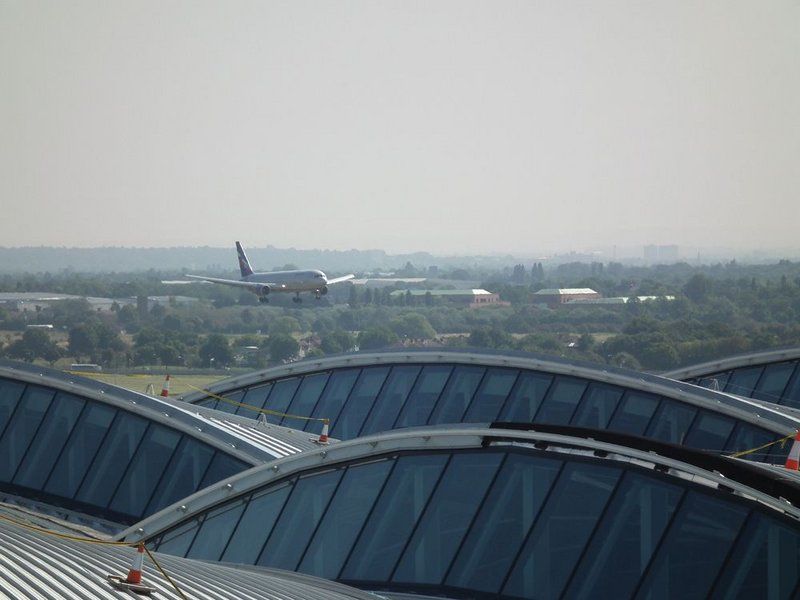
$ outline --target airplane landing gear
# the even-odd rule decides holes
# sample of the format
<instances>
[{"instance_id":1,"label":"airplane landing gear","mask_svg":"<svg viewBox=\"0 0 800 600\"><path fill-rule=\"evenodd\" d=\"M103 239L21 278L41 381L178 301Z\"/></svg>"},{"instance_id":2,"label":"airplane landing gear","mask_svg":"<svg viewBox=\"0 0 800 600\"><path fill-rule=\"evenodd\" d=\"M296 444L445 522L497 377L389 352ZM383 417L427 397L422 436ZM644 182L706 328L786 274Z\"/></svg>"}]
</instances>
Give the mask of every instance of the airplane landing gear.
<instances>
[{"instance_id":1,"label":"airplane landing gear","mask_svg":"<svg viewBox=\"0 0 800 600\"><path fill-rule=\"evenodd\" d=\"M267 304L269 303L269 299L265 296L259 296L259 302L263 304Z\"/></svg>"},{"instance_id":2,"label":"airplane landing gear","mask_svg":"<svg viewBox=\"0 0 800 600\"><path fill-rule=\"evenodd\" d=\"M302 300L299 295L299 293L291 300L295 303L301 303L302 301Z\"/></svg>"}]
</instances>

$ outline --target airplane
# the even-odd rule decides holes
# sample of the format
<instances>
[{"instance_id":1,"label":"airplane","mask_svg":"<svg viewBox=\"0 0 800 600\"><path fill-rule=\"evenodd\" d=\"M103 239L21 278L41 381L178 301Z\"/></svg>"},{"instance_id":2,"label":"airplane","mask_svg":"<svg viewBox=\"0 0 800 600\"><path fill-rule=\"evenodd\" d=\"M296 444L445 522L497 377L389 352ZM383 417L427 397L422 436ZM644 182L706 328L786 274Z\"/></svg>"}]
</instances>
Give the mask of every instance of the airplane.
<instances>
[{"instance_id":1,"label":"airplane","mask_svg":"<svg viewBox=\"0 0 800 600\"><path fill-rule=\"evenodd\" d=\"M312 292L318 300L328 292L328 286L350 280L354 278L354 273L332 279L328 279L323 271L317 270L298 270L267 272L258 273L254 272L240 242L235 242L241 274L241 279L237 280L218 278L187 274L186 277L221 284L240 287L256 293L261 303L269 303L268 297L271 293L282 292L296 293L292 301L298 303L302 301L300 297L300 292Z\"/></svg>"}]
</instances>

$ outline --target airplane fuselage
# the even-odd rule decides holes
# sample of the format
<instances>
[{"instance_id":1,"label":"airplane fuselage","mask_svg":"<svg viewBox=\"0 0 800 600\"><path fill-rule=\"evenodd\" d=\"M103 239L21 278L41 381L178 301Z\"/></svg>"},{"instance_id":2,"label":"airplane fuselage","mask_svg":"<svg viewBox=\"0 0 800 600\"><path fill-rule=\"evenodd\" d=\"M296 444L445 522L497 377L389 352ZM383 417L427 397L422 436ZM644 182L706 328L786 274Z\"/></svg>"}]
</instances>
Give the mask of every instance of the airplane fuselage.
<instances>
[{"instance_id":1,"label":"airplane fuselage","mask_svg":"<svg viewBox=\"0 0 800 600\"><path fill-rule=\"evenodd\" d=\"M252 283L258 283L268 285L272 284L273 288L272 291L293 292L320 292L327 287L327 278L323 272L319 270L293 270L291 271L281 271L258 273L242 277L241 281ZM280 282L279 288L275 289L274 284Z\"/></svg>"}]
</instances>

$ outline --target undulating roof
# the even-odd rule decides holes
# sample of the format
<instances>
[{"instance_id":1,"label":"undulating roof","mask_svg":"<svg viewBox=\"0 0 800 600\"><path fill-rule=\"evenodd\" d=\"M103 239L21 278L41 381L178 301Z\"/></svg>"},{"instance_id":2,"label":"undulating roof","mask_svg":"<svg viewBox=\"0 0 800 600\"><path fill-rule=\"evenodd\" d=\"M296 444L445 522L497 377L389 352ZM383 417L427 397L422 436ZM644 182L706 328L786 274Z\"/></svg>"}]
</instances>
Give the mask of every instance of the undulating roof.
<instances>
[{"instance_id":1,"label":"undulating roof","mask_svg":"<svg viewBox=\"0 0 800 600\"><path fill-rule=\"evenodd\" d=\"M787 349L750 353L687 367L665 374L665 376L701 386L800 410L800 348Z\"/></svg>"},{"instance_id":2,"label":"undulating roof","mask_svg":"<svg viewBox=\"0 0 800 600\"><path fill-rule=\"evenodd\" d=\"M65 510L78 518L94 519L104 527L131 523L199 489L252 466L314 446L307 434L158 397L152 397L59 371L4 360L0 364L0 483L0 493L19 501L24 499Z\"/></svg>"},{"instance_id":3,"label":"undulating roof","mask_svg":"<svg viewBox=\"0 0 800 600\"><path fill-rule=\"evenodd\" d=\"M330 435L342 440L398 428L463 422L484 423L499 421L569 425L628 433L716 452L736 453L748 451L747 458L782 464L788 451L787 444L769 444L791 435L800 427L798 413L776 405L717 392L662 377L600 365L527 354L492 353L481 351L404 350L349 354L297 362L219 381L205 391L184 396L186 402L254 418L262 409L287 416L269 417L274 422L318 433L318 422L297 420L293 416L330 419Z\"/></svg>"},{"instance_id":4,"label":"undulating roof","mask_svg":"<svg viewBox=\"0 0 800 600\"><path fill-rule=\"evenodd\" d=\"M119 535L131 543L143 539L158 552L199 559L275 567L320 576L372 591L466 598L546 599L551 598L794 598L800 581L800 484L784 470L611 432L534 425L536 431L496 427L440 426L382 433L291 456L232 477L146 519Z\"/></svg>"},{"instance_id":5,"label":"undulating roof","mask_svg":"<svg viewBox=\"0 0 800 600\"><path fill-rule=\"evenodd\" d=\"M119 545L107 545L82 535L80 531L46 530L30 527L28 514L16 512L13 508L0 506L0 597L18 600L90 600L147 597L116 589L108 581L108 575L126 579L135 555L135 548ZM285 572L264 569L240 568L158 554L154 554L155 559L172 581L168 581L147 555L143 560L141 585L154 591L152 597L162 599L225 600L375 600L374 596L332 582Z\"/></svg>"}]
</instances>

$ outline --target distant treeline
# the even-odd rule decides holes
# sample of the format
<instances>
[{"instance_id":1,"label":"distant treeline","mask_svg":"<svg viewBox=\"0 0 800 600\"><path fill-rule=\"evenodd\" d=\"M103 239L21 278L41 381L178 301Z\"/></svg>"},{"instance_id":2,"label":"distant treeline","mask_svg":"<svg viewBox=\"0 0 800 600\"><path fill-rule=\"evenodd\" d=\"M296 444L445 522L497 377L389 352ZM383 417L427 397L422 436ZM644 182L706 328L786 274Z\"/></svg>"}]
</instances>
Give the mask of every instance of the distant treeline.
<instances>
[{"instance_id":1,"label":"distant treeline","mask_svg":"<svg viewBox=\"0 0 800 600\"><path fill-rule=\"evenodd\" d=\"M238 270L233 241L228 248L207 247L141 248L119 247L84 248L40 247L0 248L0 273L55 273L67 270L82 273L132 272L154 270L162 271L233 272ZM279 269L289 266L300 268L319 268L330 272L391 271L410 263L417 265L499 265L513 263L515 259L509 256L485 257L435 257L427 253L391 255L382 250L316 250L283 249L270 246L249 248L244 246L254 269L264 271Z\"/></svg>"}]
</instances>

